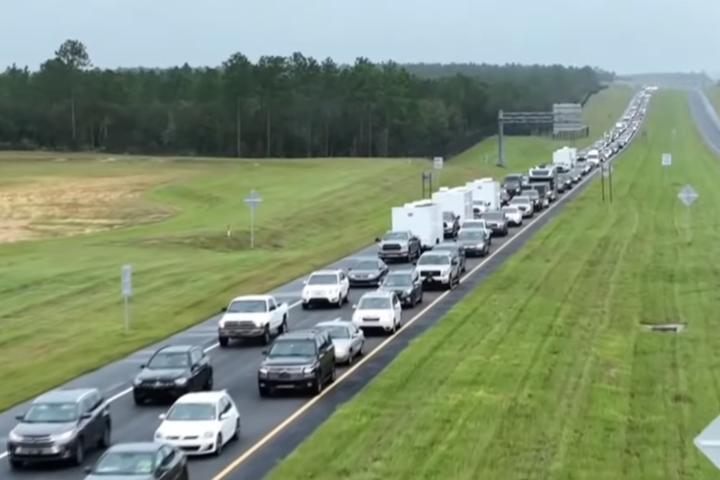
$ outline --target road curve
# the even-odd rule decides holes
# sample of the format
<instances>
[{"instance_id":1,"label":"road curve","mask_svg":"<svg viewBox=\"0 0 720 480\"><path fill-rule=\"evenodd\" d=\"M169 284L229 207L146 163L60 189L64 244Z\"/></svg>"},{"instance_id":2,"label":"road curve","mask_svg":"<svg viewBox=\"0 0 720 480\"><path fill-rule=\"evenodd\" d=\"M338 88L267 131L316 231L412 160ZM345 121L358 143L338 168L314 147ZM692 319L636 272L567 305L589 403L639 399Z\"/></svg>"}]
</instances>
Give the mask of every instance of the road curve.
<instances>
[{"instance_id":1,"label":"road curve","mask_svg":"<svg viewBox=\"0 0 720 480\"><path fill-rule=\"evenodd\" d=\"M720 120L716 111L703 91L698 89L688 91L688 102L694 120L701 135L705 140L706 144L714 151L716 155L720 155Z\"/></svg>"},{"instance_id":2,"label":"road curve","mask_svg":"<svg viewBox=\"0 0 720 480\"><path fill-rule=\"evenodd\" d=\"M262 359L261 347L244 346L219 349L216 343L217 316L98 370L67 383L63 388L82 387L98 387L112 400L113 443L151 440L159 422L158 415L168 407L135 407L130 394L130 383L140 367L158 347L171 343L203 345L211 357L215 371L215 388L227 390L237 403L243 417L241 441L227 445L221 457L190 461L190 471L192 480L219 480L223 478L253 479L261 477L306 436L309 427L314 427L330 415L336 406L346 401L384 367L409 341L435 322L453 305L521 246L527 238L556 214L564 203L578 193L598 174L596 170L569 193L559 198L553 205L504 239L494 239L491 255L483 259L468 259L467 273L459 287L450 293L426 292L423 305L403 312L405 327L390 343L385 337L369 337L367 345L368 356L353 368L353 376L345 375L345 369L339 371L340 379L323 396L315 400L299 397L259 399L256 386L256 371ZM350 303L341 309L315 310L304 311L298 308L303 277L274 290L273 294L292 305L289 321L291 330L310 327L319 322L338 318L349 319L352 313L351 306L364 291L352 289ZM20 471L10 471L7 466L0 466L1 477L6 480L28 479L35 480L77 480L85 476L79 468L50 466L33 467ZM28 408L25 403L0 414L0 439L4 441L16 422L14 416ZM328 268L348 268L356 259L376 256L376 246L371 246L332 264ZM90 465L96 458L96 453L85 462ZM382 342L384 348L375 351ZM242 468L233 471L242 462Z\"/></svg>"}]
</instances>

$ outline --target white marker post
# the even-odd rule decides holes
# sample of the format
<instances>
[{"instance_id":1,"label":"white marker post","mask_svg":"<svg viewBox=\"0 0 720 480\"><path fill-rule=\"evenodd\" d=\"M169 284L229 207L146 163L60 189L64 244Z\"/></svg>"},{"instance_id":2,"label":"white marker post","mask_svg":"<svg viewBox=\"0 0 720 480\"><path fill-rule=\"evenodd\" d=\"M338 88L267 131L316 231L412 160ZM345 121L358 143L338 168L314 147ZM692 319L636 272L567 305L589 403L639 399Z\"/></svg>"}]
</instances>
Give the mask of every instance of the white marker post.
<instances>
[{"instance_id":1,"label":"white marker post","mask_svg":"<svg viewBox=\"0 0 720 480\"><path fill-rule=\"evenodd\" d=\"M250 194L244 200L245 204L250 208L250 247L254 249L255 243L255 210L260 203L262 203L262 199L259 195L255 190L251 190Z\"/></svg>"},{"instance_id":2,"label":"white marker post","mask_svg":"<svg viewBox=\"0 0 720 480\"><path fill-rule=\"evenodd\" d=\"M439 187L440 183L440 173L443 168L444 164L444 158L442 157L434 157L433 160L433 169L437 179L436 183Z\"/></svg>"},{"instance_id":3,"label":"white marker post","mask_svg":"<svg viewBox=\"0 0 720 480\"><path fill-rule=\"evenodd\" d=\"M122 266L121 271L121 294L123 298L124 308L124 328L126 333L129 332L130 326L130 298L132 294L132 265L128 264Z\"/></svg>"},{"instance_id":4,"label":"white marker post","mask_svg":"<svg viewBox=\"0 0 720 480\"><path fill-rule=\"evenodd\" d=\"M669 153L665 153L663 154L662 155L662 166L671 166L672 164L672 155Z\"/></svg>"},{"instance_id":5,"label":"white marker post","mask_svg":"<svg viewBox=\"0 0 720 480\"><path fill-rule=\"evenodd\" d=\"M691 206L696 202L700 195L688 184L682 188L678 194L679 200L685 205L686 209L686 213L688 236L688 242L691 242L692 239L691 234Z\"/></svg>"}]
</instances>

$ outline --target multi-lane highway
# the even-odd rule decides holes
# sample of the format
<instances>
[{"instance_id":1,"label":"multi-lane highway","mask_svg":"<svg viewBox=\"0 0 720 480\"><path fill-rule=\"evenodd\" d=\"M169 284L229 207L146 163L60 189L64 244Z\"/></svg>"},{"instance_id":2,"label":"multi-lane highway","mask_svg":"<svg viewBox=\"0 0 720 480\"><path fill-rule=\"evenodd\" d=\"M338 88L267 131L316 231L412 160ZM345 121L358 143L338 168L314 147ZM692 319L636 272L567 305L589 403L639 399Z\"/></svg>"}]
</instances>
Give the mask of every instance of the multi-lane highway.
<instances>
[{"instance_id":1,"label":"multi-lane highway","mask_svg":"<svg viewBox=\"0 0 720 480\"><path fill-rule=\"evenodd\" d=\"M337 403L323 403L327 396L340 395L343 400L342 391L346 385L355 390L369 380L368 370L381 369L396 352L394 347L377 349L391 344L387 337L368 337L365 360L353 366L353 376L341 369L339 378L323 397L311 400L305 397L286 397L274 399L260 399L256 387L257 370L262 358L260 346L235 346L219 349L216 342L217 316L130 356L70 382L63 387L98 387L112 400L113 442L150 441L160 421L157 416L168 408L156 406L136 407L133 402L129 385L141 366L159 346L170 344L202 344L210 354L215 371L215 389L226 389L235 400L242 414L242 432L240 441L227 446L221 457L190 461L190 468L192 480L219 480L258 450L281 435L290 435L290 443L270 450L271 462L266 462L267 451L262 456L265 471L302 438L297 433L286 427L305 412L316 423L332 412L318 410ZM423 305L403 312L404 327L394 343L402 344L438 318L484 277L521 246L524 240L558 211L560 206L577 193L596 175L597 171L587 177L571 192L559 198L551 207L513 231L507 238L494 240L491 255L483 259L469 259L465 276L461 285L452 292L426 292ZM292 307L288 323L291 329L312 327L319 322L339 318L350 319L353 305L364 290L352 290L349 304L340 309L315 309L306 311L298 308L303 279L298 279L271 292L281 301L288 302ZM11 471L3 465L1 477L7 480L24 479L39 479L78 480L84 476L79 468L34 467L19 471ZM0 414L0 436L4 440L15 424L15 416L28 408L26 403ZM376 247L371 246L328 267L348 269L357 259L376 256ZM409 267L406 265L392 265L392 269ZM263 472L248 472L250 478ZM85 462L91 465L94 456ZM0 450L0 457L6 457Z\"/></svg>"}]
</instances>

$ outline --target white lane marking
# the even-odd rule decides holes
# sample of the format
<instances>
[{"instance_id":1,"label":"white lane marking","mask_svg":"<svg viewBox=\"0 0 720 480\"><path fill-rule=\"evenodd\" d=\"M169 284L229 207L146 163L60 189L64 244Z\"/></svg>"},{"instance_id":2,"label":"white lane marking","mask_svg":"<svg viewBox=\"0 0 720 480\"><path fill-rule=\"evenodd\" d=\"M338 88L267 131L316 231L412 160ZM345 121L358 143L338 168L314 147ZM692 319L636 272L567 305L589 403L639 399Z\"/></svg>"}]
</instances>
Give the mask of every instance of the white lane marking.
<instances>
[{"instance_id":1,"label":"white lane marking","mask_svg":"<svg viewBox=\"0 0 720 480\"><path fill-rule=\"evenodd\" d=\"M375 355L392 342L401 333L427 313L455 290L450 290L441 294L421 311L408 321L404 323L403 328L398 332L390 336L367 354L359 361L347 370L321 393L308 401L271 431L256 442L210 480L222 480L250 457L321 400L348 377L354 373ZM498 254L520 237L529 228L546 215L569 200L570 195L565 194L549 207L537 215L526 224L516 231L514 235L487 256L477 265L460 279L461 283L477 272ZM601 169L596 168L581 181L576 186L574 190L594 178ZM616 159L617 155L607 162L611 163Z\"/></svg>"}]
</instances>

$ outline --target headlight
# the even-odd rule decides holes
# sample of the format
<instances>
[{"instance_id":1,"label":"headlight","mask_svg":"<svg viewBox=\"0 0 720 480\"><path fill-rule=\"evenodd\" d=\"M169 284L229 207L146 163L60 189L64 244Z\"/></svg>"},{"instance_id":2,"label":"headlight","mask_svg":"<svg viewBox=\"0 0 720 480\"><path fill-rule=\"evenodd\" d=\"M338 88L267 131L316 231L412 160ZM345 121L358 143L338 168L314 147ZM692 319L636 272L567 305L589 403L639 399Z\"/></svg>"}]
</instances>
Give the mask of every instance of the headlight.
<instances>
[{"instance_id":1,"label":"headlight","mask_svg":"<svg viewBox=\"0 0 720 480\"><path fill-rule=\"evenodd\" d=\"M54 435L51 435L51 439L54 441L62 441L70 439L74 436L75 432L74 430L69 431Z\"/></svg>"},{"instance_id":2,"label":"headlight","mask_svg":"<svg viewBox=\"0 0 720 480\"><path fill-rule=\"evenodd\" d=\"M302 371L303 375L311 375L315 373L315 366L311 366L309 367L304 367Z\"/></svg>"},{"instance_id":3,"label":"headlight","mask_svg":"<svg viewBox=\"0 0 720 480\"><path fill-rule=\"evenodd\" d=\"M187 383L187 379L185 378L179 378L174 381L174 383L177 385L184 385Z\"/></svg>"},{"instance_id":4,"label":"headlight","mask_svg":"<svg viewBox=\"0 0 720 480\"><path fill-rule=\"evenodd\" d=\"M403 296L408 296L412 294L412 289L408 289L403 292L402 293Z\"/></svg>"},{"instance_id":5,"label":"headlight","mask_svg":"<svg viewBox=\"0 0 720 480\"><path fill-rule=\"evenodd\" d=\"M203 438L213 438L215 435L215 433L211 431L210 431L203 433Z\"/></svg>"},{"instance_id":6,"label":"headlight","mask_svg":"<svg viewBox=\"0 0 720 480\"><path fill-rule=\"evenodd\" d=\"M154 438L159 440L164 438L163 434L159 431L158 430L155 434Z\"/></svg>"},{"instance_id":7,"label":"headlight","mask_svg":"<svg viewBox=\"0 0 720 480\"><path fill-rule=\"evenodd\" d=\"M484 244L482 241L480 244L479 242L476 246L476 248L484 248Z\"/></svg>"},{"instance_id":8,"label":"headlight","mask_svg":"<svg viewBox=\"0 0 720 480\"><path fill-rule=\"evenodd\" d=\"M267 375L268 371L267 368L263 367L261 367L260 369L259 367L258 373L261 375Z\"/></svg>"},{"instance_id":9,"label":"headlight","mask_svg":"<svg viewBox=\"0 0 720 480\"><path fill-rule=\"evenodd\" d=\"M8 437L10 441L22 441L23 439L23 437L17 434L13 431L10 431Z\"/></svg>"},{"instance_id":10,"label":"headlight","mask_svg":"<svg viewBox=\"0 0 720 480\"><path fill-rule=\"evenodd\" d=\"M136 378L135 378L133 382L134 386L135 384L136 386L141 384L143 382L140 379Z\"/></svg>"}]
</instances>

